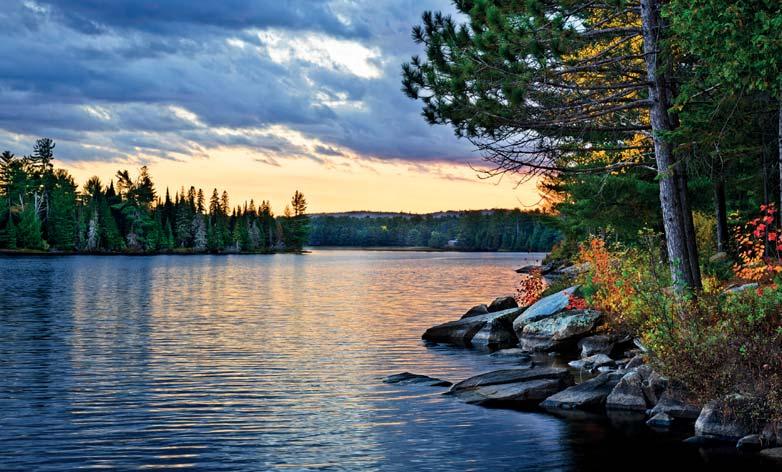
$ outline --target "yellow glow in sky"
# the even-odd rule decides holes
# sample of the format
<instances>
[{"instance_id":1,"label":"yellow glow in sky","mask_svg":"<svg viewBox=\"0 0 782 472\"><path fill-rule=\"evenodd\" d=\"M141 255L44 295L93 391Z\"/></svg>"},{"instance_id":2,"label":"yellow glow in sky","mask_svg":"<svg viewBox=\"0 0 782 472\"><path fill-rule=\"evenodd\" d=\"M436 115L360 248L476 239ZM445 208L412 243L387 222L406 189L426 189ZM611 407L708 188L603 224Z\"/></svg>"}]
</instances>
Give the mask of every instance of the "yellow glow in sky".
<instances>
[{"instance_id":1,"label":"yellow glow in sky","mask_svg":"<svg viewBox=\"0 0 782 472\"><path fill-rule=\"evenodd\" d=\"M275 212L281 213L295 189L303 192L309 203L309 212L331 212L355 210L398 211L421 213L434 211L497 208L527 208L537 205L539 198L534 183L530 182L515 188L515 181L508 177L500 181L479 179L475 171L465 164L441 163L429 163L425 164L361 159L348 155L329 158L322 162L300 156L276 158L277 165L259 162L264 159L246 148L209 150L209 158L190 158L181 161L167 160L154 160L147 163L159 194L164 196L166 187L170 189L172 198L180 186L202 188L209 198L213 188L228 190L232 206L253 198L256 202L269 199ZM57 163L71 172L80 186L91 176L97 175L107 184L117 170L127 168L133 173L142 163L92 162L61 162Z\"/></svg>"}]
</instances>

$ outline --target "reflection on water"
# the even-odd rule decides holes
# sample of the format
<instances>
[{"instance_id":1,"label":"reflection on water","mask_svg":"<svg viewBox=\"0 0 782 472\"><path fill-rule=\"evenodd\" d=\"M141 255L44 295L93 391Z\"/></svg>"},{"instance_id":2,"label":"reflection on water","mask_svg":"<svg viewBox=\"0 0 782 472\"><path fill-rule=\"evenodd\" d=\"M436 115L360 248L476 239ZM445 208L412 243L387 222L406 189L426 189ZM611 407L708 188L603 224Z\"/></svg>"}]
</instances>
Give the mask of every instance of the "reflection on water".
<instances>
[{"instance_id":1,"label":"reflection on water","mask_svg":"<svg viewBox=\"0 0 782 472\"><path fill-rule=\"evenodd\" d=\"M0 258L0 469L65 469L78 466L236 469L453 470L606 470L606 454L649 454L653 446L666 453L649 458L656 463L698 464L704 459L695 451L647 430L630 434L600 418L563 419L539 413L510 412L469 406L439 394L443 389L382 384L379 378L406 370L452 380L513 363L462 349L423 346L419 336L427 326L456 317L467 307L513 291L515 279L512 269L533 258L522 254L480 254L319 251L310 255Z\"/></svg>"}]
</instances>

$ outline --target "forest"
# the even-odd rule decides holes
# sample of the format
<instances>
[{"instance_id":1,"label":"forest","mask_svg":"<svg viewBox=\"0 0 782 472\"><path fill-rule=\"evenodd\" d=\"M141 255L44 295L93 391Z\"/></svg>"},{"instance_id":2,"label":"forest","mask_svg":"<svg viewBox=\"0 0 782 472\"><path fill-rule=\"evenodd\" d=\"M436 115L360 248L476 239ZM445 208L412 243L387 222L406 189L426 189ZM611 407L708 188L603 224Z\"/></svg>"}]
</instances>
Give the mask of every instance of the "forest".
<instances>
[{"instance_id":1,"label":"forest","mask_svg":"<svg viewBox=\"0 0 782 472\"><path fill-rule=\"evenodd\" d=\"M553 226L551 217L540 212L523 212L519 210L497 210L450 212L440 214L418 215L370 216L324 215L313 216L311 220L310 245L315 246L358 247L411 247L473 251L509 251L548 252L560 238L560 232Z\"/></svg>"},{"instance_id":2,"label":"forest","mask_svg":"<svg viewBox=\"0 0 782 472\"><path fill-rule=\"evenodd\" d=\"M426 11L411 33L422 53L402 65L402 90L422 106L422 117L430 124L451 127L457 137L468 140L483 157L485 177L505 176L536 185L564 236L546 262L576 266L578 277L546 287L530 282L524 301L562 289L565 282L578 286L583 298L571 304L607 313L609 333L632 336L647 352L654 369L686 388L687 395L700 402L720 401L728 418L736 418L752 431L776 430L778 438L782 421L782 231L780 224L782 204L782 1L669 0L533 0L520 2L496 0L455 0L458 16Z\"/></svg>"},{"instance_id":3,"label":"forest","mask_svg":"<svg viewBox=\"0 0 782 472\"><path fill-rule=\"evenodd\" d=\"M0 155L0 248L8 251L72 253L257 253L281 251L301 251L308 238L309 218L306 213L307 201L297 190L282 215L275 216L267 200L257 205L253 200L231 207L228 192L213 190L208 200L203 190L183 187L172 196L167 188L160 196L146 166L141 168L135 177L123 169L106 185L97 177L92 177L80 189L69 172L53 167L55 144L50 138L37 139L32 155L18 157L7 150Z\"/></svg>"}]
</instances>

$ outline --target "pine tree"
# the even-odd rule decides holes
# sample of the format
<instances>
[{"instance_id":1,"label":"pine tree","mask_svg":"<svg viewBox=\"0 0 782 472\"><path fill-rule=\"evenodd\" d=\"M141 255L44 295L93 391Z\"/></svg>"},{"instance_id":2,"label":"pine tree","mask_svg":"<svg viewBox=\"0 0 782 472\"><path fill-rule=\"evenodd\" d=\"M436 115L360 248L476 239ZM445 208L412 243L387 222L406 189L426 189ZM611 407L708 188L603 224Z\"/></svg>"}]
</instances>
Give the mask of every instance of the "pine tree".
<instances>
[{"instance_id":1,"label":"pine tree","mask_svg":"<svg viewBox=\"0 0 782 472\"><path fill-rule=\"evenodd\" d=\"M44 249L44 242L42 238L42 224L34 205L27 203L23 209L17 231L17 245L22 248L27 249Z\"/></svg>"}]
</instances>

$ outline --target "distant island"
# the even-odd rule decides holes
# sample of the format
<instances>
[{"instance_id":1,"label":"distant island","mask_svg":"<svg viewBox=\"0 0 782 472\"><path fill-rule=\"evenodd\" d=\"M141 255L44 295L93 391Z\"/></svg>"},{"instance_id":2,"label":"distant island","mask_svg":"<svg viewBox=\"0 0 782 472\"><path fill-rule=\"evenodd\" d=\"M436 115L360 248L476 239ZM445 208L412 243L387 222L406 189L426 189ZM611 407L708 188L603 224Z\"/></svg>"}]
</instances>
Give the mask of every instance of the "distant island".
<instances>
[{"instance_id":1,"label":"distant island","mask_svg":"<svg viewBox=\"0 0 782 472\"><path fill-rule=\"evenodd\" d=\"M556 228L554 218L540 211L524 212L518 209L493 209L468 211L447 211L425 214L396 213L361 211L341 213L312 215L309 242L310 246L350 247L369 248L373 247L402 248L406 247L471 251L501 251L548 252L561 238L560 231Z\"/></svg>"}]
</instances>

